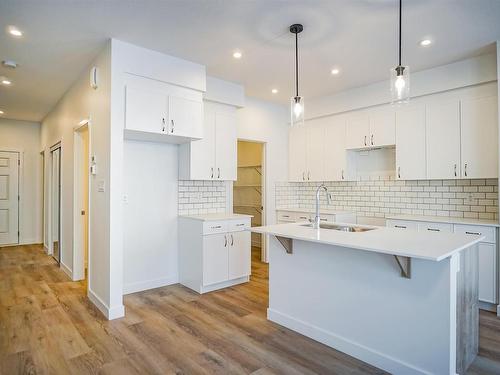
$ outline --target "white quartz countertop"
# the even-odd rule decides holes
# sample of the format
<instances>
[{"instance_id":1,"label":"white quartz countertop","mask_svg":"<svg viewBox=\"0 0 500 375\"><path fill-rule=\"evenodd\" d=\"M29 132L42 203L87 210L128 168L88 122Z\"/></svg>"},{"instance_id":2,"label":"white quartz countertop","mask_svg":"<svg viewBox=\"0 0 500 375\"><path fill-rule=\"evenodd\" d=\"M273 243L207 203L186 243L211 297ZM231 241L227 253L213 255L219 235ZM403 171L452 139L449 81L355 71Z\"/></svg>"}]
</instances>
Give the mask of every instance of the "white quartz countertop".
<instances>
[{"instance_id":1,"label":"white quartz countertop","mask_svg":"<svg viewBox=\"0 0 500 375\"><path fill-rule=\"evenodd\" d=\"M306 208L277 208L276 211L298 212L310 213L314 213L315 212L314 208L310 209ZM353 212L349 211L345 211L325 208L321 208L319 213L326 214L334 215L339 214L353 214Z\"/></svg>"},{"instance_id":2,"label":"white quartz countertop","mask_svg":"<svg viewBox=\"0 0 500 375\"><path fill-rule=\"evenodd\" d=\"M214 213L212 214L187 215L180 215L180 217L186 218L194 220L205 221L214 221L231 220L235 220L245 218L252 218L253 216L251 215L231 213Z\"/></svg>"},{"instance_id":3,"label":"white quartz countertop","mask_svg":"<svg viewBox=\"0 0 500 375\"><path fill-rule=\"evenodd\" d=\"M489 220L483 219L465 218L447 217L433 216L426 216L404 215L396 215L392 216L387 216L386 219L399 220L427 222L434 222L455 224L476 225L488 226L492 226L499 227L500 225L497 220Z\"/></svg>"},{"instance_id":4,"label":"white quartz countertop","mask_svg":"<svg viewBox=\"0 0 500 375\"><path fill-rule=\"evenodd\" d=\"M318 229L302 226L306 223L291 223L287 224L278 224L248 229L253 232L290 238L296 240L308 241L321 244L338 246L360 250L434 261L440 261L485 239L485 237L465 234L436 232L420 232L412 230L401 231L395 228L377 227L373 230L362 232L346 232L329 229Z\"/></svg>"}]
</instances>

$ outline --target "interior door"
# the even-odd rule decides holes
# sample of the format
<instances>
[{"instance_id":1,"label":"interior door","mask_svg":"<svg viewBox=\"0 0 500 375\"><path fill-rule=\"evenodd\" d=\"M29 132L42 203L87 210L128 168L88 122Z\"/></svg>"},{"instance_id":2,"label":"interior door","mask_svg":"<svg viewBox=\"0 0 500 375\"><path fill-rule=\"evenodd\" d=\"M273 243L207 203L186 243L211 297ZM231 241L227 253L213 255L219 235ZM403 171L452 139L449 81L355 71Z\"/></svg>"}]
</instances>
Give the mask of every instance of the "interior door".
<instances>
[{"instance_id":1,"label":"interior door","mask_svg":"<svg viewBox=\"0 0 500 375\"><path fill-rule=\"evenodd\" d=\"M203 283L205 286L225 281L228 279L228 250L229 242L226 234L215 234L211 235L205 235L203 238Z\"/></svg>"},{"instance_id":2,"label":"interior door","mask_svg":"<svg viewBox=\"0 0 500 375\"><path fill-rule=\"evenodd\" d=\"M430 179L452 179L460 177L460 120L459 101L441 101L437 100L433 103L426 106L426 146L427 177Z\"/></svg>"},{"instance_id":3,"label":"interior door","mask_svg":"<svg viewBox=\"0 0 500 375\"><path fill-rule=\"evenodd\" d=\"M18 199L19 191L19 153L15 152L0 152L0 245L15 244L19 243L19 230L18 225L19 203Z\"/></svg>"},{"instance_id":4,"label":"interior door","mask_svg":"<svg viewBox=\"0 0 500 375\"><path fill-rule=\"evenodd\" d=\"M462 177L467 178L498 178L498 101L496 96L489 96L491 97L478 98L462 101L461 106L461 140L462 146L461 150L462 170Z\"/></svg>"},{"instance_id":5,"label":"interior door","mask_svg":"<svg viewBox=\"0 0 500 375\"><path fill-rule=\"evenodd\" d=\"M247 231L242 231L240 232L233 232L227 234L229 238L228 255L228 279L230 280L250 275L251 271L251 233Z\"/></svg>"},{"instance_id":6,"label":"interior door","mask_svg":"<svg viewBox=\"0 0 500 375\"><path fill-rule=\"evenodd\" d=\"M325 128L323 125L325 120L321 119L310 121L306 124L307 130L307 136L306 153L307 167L306 176L308 181L323 181L325 177L324 169L325 169L324 151L325 139Z\"/></svg>"},{"instance_id":7,"label":"interior door","mask_svg":"<svg viewBox=\"0 0 500 375\"><path fill-rule=\"evenodd\" d=\"M126 91L125 129L161 134L166 133L168 118L168 97L164 92L157 90L153 90L145 88L139 88L127 86Z\"/></svg>"},{"instance_id":8,"label":"interior door","mask_svg":"<svg viewBox=\"0 0 500 375\"><path fill-rule=\"evenodd\" d=\"M425 107L421 105L415 105L409 104L409 106L402 107L397 111L396 116L396 178L402 180L417 180L426 178L426 146L425 123Z\"/></svg>"},{"instance_id":9,"label":"interior door","mask_svg":"<svg viewBox=\"0 0 500 375\"><path fill-rule=\"evenodd\" d=\"M307 142L307 130L306 126L294 126L289 131L289 180L297 182L306 180L307 158L306 154Z\"/></svg>"},{"instance_id":10,"label":"interior door","mask_svg":"<svg viewBox=\"0 0 500 375\"><path fill-rule=\"evenodd\" d=\"M237 181L237 135L236 116L229 113L221 112L216 112L215 119L216 128L215 147L216 175L216 179Z\"/></svg>"},{"instance_id":11,"label":"interior door","mask_svg":"<svg viewBox=\"0 0 500 375\"><path fill-rule=\"evenodd\" d=\"M61 243L60 239L61 213L61 168L60 164L61 160L61 151L60 147L55 149L51 150L51 239L52 255L60 264L61 258Z\"/></svg>"},{"instance_id":12,"label":"interior door","mask_svg":"<svg viewBox=\"0 0 500 375\"><path fill-rule=\"evenodd\" d=\"M347 179L346 162L346 144L345 146L346 138L346 119L342 116L334 116L325 127L325 181L341 181Z\"/></svg>"}]
</instances>

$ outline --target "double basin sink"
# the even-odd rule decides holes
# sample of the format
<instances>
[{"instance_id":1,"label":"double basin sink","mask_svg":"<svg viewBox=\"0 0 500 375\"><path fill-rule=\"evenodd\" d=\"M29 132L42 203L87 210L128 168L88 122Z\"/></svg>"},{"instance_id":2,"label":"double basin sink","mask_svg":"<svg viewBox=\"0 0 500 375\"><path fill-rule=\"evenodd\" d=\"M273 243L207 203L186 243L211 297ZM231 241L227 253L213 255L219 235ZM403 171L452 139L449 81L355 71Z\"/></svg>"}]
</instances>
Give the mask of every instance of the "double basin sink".
<instances>
[{"instance_id":1,"label":"double basin sink","mask_svg":"<svg viewBox=\"0 0 500 375\"><path fill-rule=\"evenodd\" d=\"M376 228L369 227L365 227L346 225L331 223L320 223L320 225L319 225L321 229L325 229L341 231L346 232L364 232L376 229ZM301 226L313 228L313 224L312 223L310 224L302 224Z\"/></svg>"}]
</instances>

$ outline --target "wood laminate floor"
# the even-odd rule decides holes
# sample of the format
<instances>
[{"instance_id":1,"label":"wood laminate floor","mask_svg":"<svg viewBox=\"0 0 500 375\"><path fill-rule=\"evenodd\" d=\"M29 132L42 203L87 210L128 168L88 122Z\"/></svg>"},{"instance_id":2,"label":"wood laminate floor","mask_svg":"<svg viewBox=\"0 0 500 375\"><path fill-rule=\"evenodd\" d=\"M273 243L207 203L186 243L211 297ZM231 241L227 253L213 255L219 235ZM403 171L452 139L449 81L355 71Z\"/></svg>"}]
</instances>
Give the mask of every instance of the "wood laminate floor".
<instances>
[{"instance_id":1,"label":"wood laminate floor","mask_svg":"<svg viewBox=\"0 0 500 375\"><path fill-rule=\"evenodd\" d=\"M73 282L58 268L54 259L44 253L41 246L0 247L0 373L5 375L22 374L252 374L384 374L380 370L266 320L266 311L268 296L268 266L259 261L257 252L253 252L251 283L200 296L179 284L125 296L126 317L108 322L86 297L86 286L84 282ZM481 313L481 355L470 369L469 374L500 374L500 320L493 314Z\"/></svg>"}]
</instances>

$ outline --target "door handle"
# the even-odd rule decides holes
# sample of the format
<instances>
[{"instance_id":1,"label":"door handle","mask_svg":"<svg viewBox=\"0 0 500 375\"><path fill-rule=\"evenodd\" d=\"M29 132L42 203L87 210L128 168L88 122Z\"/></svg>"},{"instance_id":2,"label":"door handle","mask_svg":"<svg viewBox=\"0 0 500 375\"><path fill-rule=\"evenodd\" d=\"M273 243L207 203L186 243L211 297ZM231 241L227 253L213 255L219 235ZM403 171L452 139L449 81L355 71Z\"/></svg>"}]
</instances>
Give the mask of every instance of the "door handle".
<instances>
[{"instance_id":1,"label":"door handle","mask_svg":"<svg viewBox=\"0 0 500 375\"><path fill-rule=\"evenodd\" d=\"M174 131L174 121L172 118L171 123L171 133L175 132Z\"/></svg>"},{"instance_id":2,"label":"door handle","mask_svg":"<svg viewBox=\"0 0 500 375\"><path fill-rule=\"evenodd\" d=\"M85 210L81 210L81 215L85 215L86 211L85 213Z\"/></svg>"},{"instance_id":3,"label":"door handle","mask_svg":"<svg viewBox=\"0 0 500 375\"><path fill-rule=\"evenodd\" d=\"M224 235L225 239L224 247L227 247L227 241L228 243L227 236L228 235Z\"/></svg>"},{"instance_id":4,"label":"door handle","mask_svg":"<svg viewBox=\"0 0 500 375\"><path fill-rule=\"evenodd\" d=\"M374 138L373 134L372 133L371 138L371 145L374 145L373 137Z\"/></svg>"},{"instance_id":5,"label":"door handle","mask_svg":"<svg viewBox=\"0 0 500 375\"><path fill-rule=\"evenodd\" d=\"M231 235L231 246L235 245L234 244L234 238L232 234Z\"/></svg>"}]
</instances>

